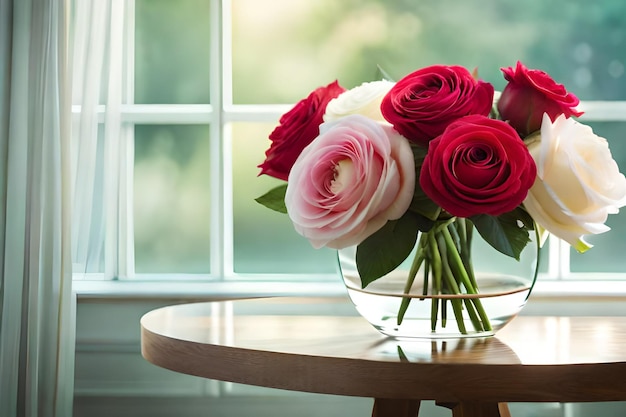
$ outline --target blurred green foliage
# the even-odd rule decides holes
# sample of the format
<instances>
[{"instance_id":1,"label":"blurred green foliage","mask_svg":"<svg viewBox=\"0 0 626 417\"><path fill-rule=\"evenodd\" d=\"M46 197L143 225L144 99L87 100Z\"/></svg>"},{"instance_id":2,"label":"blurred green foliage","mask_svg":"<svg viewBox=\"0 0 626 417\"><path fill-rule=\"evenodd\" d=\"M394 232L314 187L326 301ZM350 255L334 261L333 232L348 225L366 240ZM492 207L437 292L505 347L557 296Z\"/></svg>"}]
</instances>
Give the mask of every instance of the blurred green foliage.
<instances>
[{"instance_id":1,"label":"blurred green foliage","mask_svg":"<svg viewBox=\"0 0 626 417\"><path fill-rule=\"evenodd\" d=\"M234 104L295 103L315 88L337 79L346 89L375 78L378 64L396 78L429 64L456 64L478 69L479 76L500 89L505 85L499 68L514 65L518 59L531 68L543 69L583 100L626 100L626 2L615 0L592 2L585 0L463 0L232 0L232 93ZM209 0L136 0L135 103L209 103ZM336 265L333 250L316 251L294 231L287 217L261 207L253 200L277 183L274 179L256 176L274 124L238 123L232 125L234 238L235 269L239 272L283 273L335 271ZM176 207L176 200L202 201L208 193L208 136L205 129L167 129L174 144L167 152L155 153L152 141L162 139L163 132L146 127L136 130L136 163L141 172L158 172L164 160L179 168L172 194L162 194L159 200L149 193L135 195L138 200L152 198L149 203L137 201L136 205L149 208L150 204ZM136 222L146 225L138 233L136 250L147 273L152 265L161 265L158 272L194 272L208 269L209 248L187 233L208 220L208 209L197 210L194 215L164 208L165 216L140 218L147 213L136 213ZM621 254L626 250L624 214L609 219L614 232L589 239L602 248L590 251L582 257L573 256L572 265L575 270L624 271ZM608 138L619 165L626 168L625 123L595 123L597 133ZM148 175L136 175L135 189L148 190L156 180ZM165 173L160 180L171 181ZM205 165L203 170L188 167Z\"/></svg>"},{"instance_id":2,"label":"blurred green foliage","mask_svg":"<svg viewBox=\"0 0 626 417\"><path fill-rule=\"evenodd\" d=\"M137 273L210 273L210 234L210 200L209 137L208 126L198 125L135 125L134 207L135 269Z\"/></svg>"},{"instance_id":3,"label":"blurred green foliage","mask_svg":"<svg viewBox=\"0 0 626 417\"><path fill-rule=\"evenodd\" d=\"M270 2L251 0L234 0L233 43L234 103L292 103L310 90L338 78L341 84L349 88L372 79L378 64L398 78L420 67L438 63L463 65L471 69L478 68L480 76L501 89L505 83L498 68L513 65L520 59L529 67L543 69L584 99L625 99L624 66L626 62L626 3L618 0L591 3L585 0L526 1L508 0L398 0L394 1L372 0L317 1L305 0L274 0Z\"/></svg>"},{"instance_id":4,"label":"blurred green foliage","mask_svg":"<svg viewBox=\"0 0 626 417\"><path fill-rule=\"evenodd\" d=\"M142 104L209 104L209 54L210 32L209 22L210 14L209 0L135 0L135 103Z\"/></svg>"}]
</instances>

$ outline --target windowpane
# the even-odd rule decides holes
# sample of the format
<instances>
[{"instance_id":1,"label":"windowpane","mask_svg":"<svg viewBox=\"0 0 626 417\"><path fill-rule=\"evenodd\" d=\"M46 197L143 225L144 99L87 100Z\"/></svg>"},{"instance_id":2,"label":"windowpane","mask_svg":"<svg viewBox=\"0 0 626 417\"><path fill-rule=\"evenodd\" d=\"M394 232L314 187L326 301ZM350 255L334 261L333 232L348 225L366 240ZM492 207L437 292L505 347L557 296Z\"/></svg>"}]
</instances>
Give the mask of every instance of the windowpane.
<instances>
[{"instance_id":1,"label":"windowpane","mask_svg":"<svg viewBox=\"0 0 626 417\"><path fill-rule=\"evenodd\" d=\"M142 104L209 104L209 18L210 0L136 0L135 87L135 102Z\"/></svg>"},{"instance_id":2,"label":"windowpane","mask_svg":"<svg viewBox=\"0 0 626 417\"><path fill-rule=\"evenodd\" d=\"M234 227L234 264L235 272L242 273L331 273L337 270L337 252L329 249L314 250L306 239L296 233L287 215L275 212L257 203L254 199L283 182L266 176L257 177L259 172L257 166L264 160L264 151L270 145L267 137L275 124L238 123L233 125L233 193Z\"/></svg>"},{"instance_id":3,"label":"windowpane","mask_svg":"<svg viewBox=\"0 0 626 417\"><path fill-rule=\"evenodd\" d=\"M420 67L438 63L477 67L480 76L502 90L505 82L499 67L514 65L519 59L532 68L544 69L583 100L626 100L624 66L626 62L626 4L620 0L591 4L582 0L557 0L548 4L537 0L525 3L512 0L441 0L437 2L390 2L383 0L271 0L231 0L233 21L233 95L235 104L295 103L313 89L337 79L346 89L380 76L376 69L378 65L396 79ZM223 204L210 200L209 129L207 125L143 125L135 127L134 210L135 272L140 273L210 273L210 204ZM337 271L336 252L330 249L314 250L306 239L296 233L287 215L275 213L253 200L281 182L257 173L275 123L238 123L232 125L233 169L234 268L236 273L285 274L285 279L297 279L297 273L333 273ZM135 0L134 99L137 104L209 104L210 46L210 0ZM623 212L609 217L611 232L587 238L596 247L583 255L571 254L572 272L626 272L626 264L621 255L625 251L626 216ZM592 123L596 133L607 138L618 164L626 171L626 143L621 141L626 123ZM86 259L86 272L103 271L103 244ZM95 202L93 229L104 234L103 215ZM541 271L547 272L548 250L544 250ZM98 189L102 190L102 178L96 177ZM232 74L224 74L227 82Z\"/></svg>"},{"instance_id":4,"label":"windowpane","mask_svg":"<svg viewBox=\"0 0 626 417\"><path fill-rule=\"evenodd\" d=\"M209 273L210 242L209 233L210 211L209 188L209 127L204 125L138 125L135 129L134 216L136 273Z\"/></svg>"},{"instance_id":5,"label":"windowpane","mask_svg":"<svg viewBox=\"0 0 626 417\"><path fill-rule=\"evenodd\" d=\"M626 208L622 208L618 215L610 215L607 224L612 230L606 233L587 237L586 240L595 246L584 254L580 254L573 250L571 252L571 268L573 272L617 272L626 273L626 259L624 255L626 251L626 213ZM623 138L626 131L626 123L613 123L590 123L595 133L607 139L614 158L617 162L622 173L626 173L626 143Z\"/></svg>"},{"instance_id":6,"label":"windowpane","mask_svg":"<svg viewBox=\"0 0 626 417\"><path fill-rule=\"evenodd\" d=\"M107 204L104 193L106 172L104 166L105 133L103 124L98 124L97 149L93 163L93 178L86 177L76 178L76 187L88 194L90 189L93 193L89 200L84 193L80 193L83 199L79 205L74 207L74 222L72 226L77 229L73 231L73 253L72 257L75 272L95 274L101 274L105 272L105 252L106 208ZM74 123L72 135L79 137L78 123ZM78 170L85 171L84 167L79 168L74 166L73 178ZM86 160L77 161L78 164L85 163Z\"/></svg>"},{"instance_id":7,"label":"windowpane","mask_svg":"<svg viewBox=\"0 0 626 417\"><path fill-rule=\"evenodd\" d=\"M338 78L341 85L349 88L375 78L378 64L396 79L420 67L433 64L459 64L471 68L478 67L480 76L500 89L505 85L499 67L514 66L517 60L521 60L530 67L543 69L583 99L626 99L624 68L626 61L626 2L616 0L592 3L585 0L567 0L522 2L515 0L442 0L435 2L368 0L339 1L333 0L275 0L268 2L253 0L233 0L233 94L235 103L292 103L305 95L312 89Z\"/></svg>"}]
</instances>

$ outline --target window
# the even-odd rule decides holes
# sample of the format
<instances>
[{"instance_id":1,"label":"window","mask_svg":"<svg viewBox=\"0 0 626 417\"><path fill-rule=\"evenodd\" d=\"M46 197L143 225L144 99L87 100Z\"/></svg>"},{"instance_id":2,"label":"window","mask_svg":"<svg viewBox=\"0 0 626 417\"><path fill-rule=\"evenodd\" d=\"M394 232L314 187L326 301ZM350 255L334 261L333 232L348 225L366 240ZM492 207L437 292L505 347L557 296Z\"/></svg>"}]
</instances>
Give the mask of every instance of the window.
<instances>
[{"instance_id":1,"label":"window","mask_svg":"<svg viewBox=\"0 0 626 417\"><path fill-rule=\"evenodd\" d=\"M336 1L332 0L125 0L123 96L121 109L120 158L114 165L118 168L115 201L105 201L91 227L102 229L91 258L97 260L85 269L96 277L136 280L145 279L232 281L249 280L333 282L336 269L335 253L330 250L314 250L294 232L287 217L271 212L253 200L276 183L274 179L257 176L269 134L284 110L315 88L337 79L347 89L375 77L377 64L397 78L417 68L435 63L456 64L478 69L479 75L500 90L505 84L499 69L521 60L530 67L544 69L583 100L584 121L608 139L617 162L626 171L626 144L621 140L626 130L626 4L619 0L591 4L582 0L559 0L550 4L540 1L488 0L422 2L371 0ZM626 263L622 255L626 250L626 212L610 217L611 233L589 238L598 247L581 256L554 239L545 252L544 279L584 279L590 276L626 280ZM107 213L118 213L113 225ZM102 159L101 168L112 162ZM95 185L106 187L104 180Z\"/></svg>"}]
</instances>

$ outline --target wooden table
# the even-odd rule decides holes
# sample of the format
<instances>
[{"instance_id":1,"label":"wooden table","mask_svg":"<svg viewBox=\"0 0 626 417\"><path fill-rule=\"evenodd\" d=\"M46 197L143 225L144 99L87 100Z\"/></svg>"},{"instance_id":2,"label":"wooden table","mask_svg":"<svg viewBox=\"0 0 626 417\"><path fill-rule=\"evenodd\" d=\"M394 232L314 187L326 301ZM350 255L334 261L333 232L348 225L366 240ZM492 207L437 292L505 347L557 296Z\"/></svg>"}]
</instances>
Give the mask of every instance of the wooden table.
<instances>
[{"instance_id":1,"label":"wooden table","mask_svg":"<svg viewBox=\"0 0 626 417\"><path fill-rule=\"evenodd\" d=\"M435 400L437 404L450 408L454 417L482 416L510 416L506 402L581 402L626 400L626 317L517 317L494 337L451 340L399 340L383 337L359 316L316 315L314 306L323 307L328 300L280 298L175 305L151 311L141 319L142 355L153 364L182 373L219 380L295 391L375 398L372 416L417 416L421 400ZM286 306L300 305L305 313L286 314ZM255 312L253 305L262 309Z\"/></svg>"}]
</instances>

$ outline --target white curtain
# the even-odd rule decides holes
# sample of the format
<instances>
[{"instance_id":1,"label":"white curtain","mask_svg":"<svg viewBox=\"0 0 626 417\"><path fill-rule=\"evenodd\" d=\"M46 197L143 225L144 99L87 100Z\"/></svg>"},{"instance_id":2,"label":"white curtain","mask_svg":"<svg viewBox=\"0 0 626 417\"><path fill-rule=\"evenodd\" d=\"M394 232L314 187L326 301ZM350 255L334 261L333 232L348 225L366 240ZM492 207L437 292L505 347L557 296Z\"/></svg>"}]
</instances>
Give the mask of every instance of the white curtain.
<instances>
[{"instance_id":1,"label":"white curtain","mask_svg":"<svg viewBox=\"0 0 626 417\"><path fill-rule=\"evenodd\" d=\"M132 262L124 245L118 245L132 228L130 211L126 206L130 200L130 190L126 181L122 180L127 175L125 170L132 169L132 141L128 140L132 126L121 124L121 104L129 99L132 89L132 79L126 78L128 62L125 58L132 52L132 43L125 32L125 20L126 8L133 3L122 0L72 0L72 25L73 29L72 62L72 102L75 113L72 126L72 170L75 181L72 185L73 207L72 249L75 277L80 271L87 276L109 279L122 276L120 268L125 271L125 262Z\"/></svg>"},{"instance_id":2,"label":"white curtain","mask_svg":"<svg viewBox=\"0 0 626 417\"><path fill-rule=\"evenodd\" d=\"M71 291L69 134L70 130L70 93L68 63L68 7L65 0L0 0L0 189L3 196L0 207L0 417L33 416L44 417L71 416L73 391L74 325L75 300Z\"/></svg>"},{"instance_id":3,"label":"white curtain","mask_svg":"<svg viewBox=\"0 0 626 417\"><path fill-rule=\"evenodd\" d=\"M125 9L134 3L119 0L0 0L0 191L2 198L0 208L0 417L68 417L72 415L75 337L75 297L71 289L72 278L93 272L108 279L120 275L120 265L132 264L132 251L116 246L132 228L128 214L123 214L133 192L122 178L132 166L131 126L120 123L121 105L132 93L132 81L123 78L130 42L124 31Z\"/></svg>"}]
</instances>

